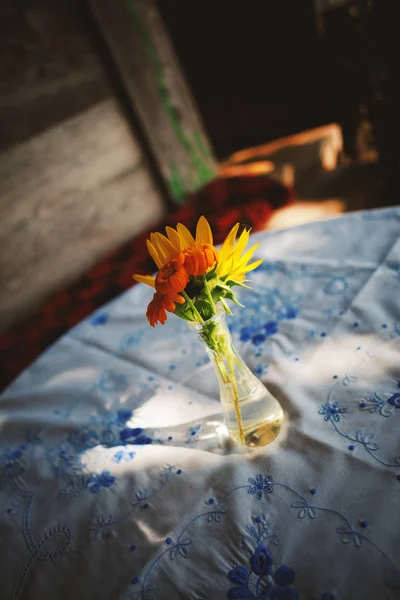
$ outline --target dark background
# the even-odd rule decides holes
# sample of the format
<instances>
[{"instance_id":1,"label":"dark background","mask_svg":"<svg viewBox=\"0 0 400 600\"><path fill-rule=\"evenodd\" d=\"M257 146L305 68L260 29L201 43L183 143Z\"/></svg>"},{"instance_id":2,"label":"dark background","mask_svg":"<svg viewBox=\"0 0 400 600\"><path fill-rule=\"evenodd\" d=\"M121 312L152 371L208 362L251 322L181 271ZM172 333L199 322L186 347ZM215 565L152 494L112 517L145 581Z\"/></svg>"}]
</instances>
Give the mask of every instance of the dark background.
<instances>
[{"instance_id":1,"label":"dark background","mask_svg":"<svg viewBox=\"0 0 400 600\"><path fill-rule=\"evenodd\" d=\"M353 0L343 6L325 12L320 18L323 28L318 31L315 7L312 0L250 0L244 2L225 0L203 0L199 2L186 2L182 0L158 0L159 7L168 28L219 159L236 150L334 121L342 125L346 152L354 158L354 138L361 118L360 107L372 122L380 154L390 177L397 177L399 162L398 141L399 131L398 97L400 48L398 30L400 23L400 2L396 0Z\"/></svg>"}]
</instances>

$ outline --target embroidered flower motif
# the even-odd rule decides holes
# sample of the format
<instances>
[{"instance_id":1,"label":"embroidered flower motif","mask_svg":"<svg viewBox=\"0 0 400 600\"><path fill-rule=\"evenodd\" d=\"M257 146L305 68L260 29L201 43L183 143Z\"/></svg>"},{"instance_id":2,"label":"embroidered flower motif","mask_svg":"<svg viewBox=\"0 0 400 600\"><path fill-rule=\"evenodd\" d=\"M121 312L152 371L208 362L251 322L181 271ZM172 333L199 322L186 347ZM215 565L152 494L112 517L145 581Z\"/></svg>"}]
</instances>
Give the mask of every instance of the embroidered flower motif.
<instances>
[{"instance_id":1,"label":"embroidered flower motif","mask_svg":"<svg viewBox=\"0 0 400 600\"><path fill-rule=\"evenodd\" d=\"M228 572L228 579L234 583L244 586L246 585L248 579L249 573L247 568L243 566L238 566Z\"/></svg>"},{"instance_id":2,"label":"embroidered flower motif","mask_svg":"<svg viewBox=\"0 0 400 600\"><path fill-rule=\"evenodd\" d=\"M192 444L200 440L199 436L203 431L203 425L201 424L197 424L199 425L191 426L187 431L187 438L185 442L187 444Z\"/></svg>"},{"instance_id":3,"label":"embroidered flower motif","mask_svg":"<svg viewBox=\"0 0 400 600\"><path fill-rule=\"evenodd\" d=\"M101 326L102 325L106 324L109 319L109 314L105 312L103 312L95 315L91 318L90 323L93 327Z\"/></svg>"},{"instance_id":4,"label":"embroidered flower motif","mask_svg":"<svg viewBox=\"0 0 400 600\"><path fill-rule=\"evenodd\" d=\"M271 336L275 334L279 331L279 325L277 321L270 321L266 323L265 322L264 328L267 336Z\"/></svg>"},{"instance_id":5,"label":"embroidered flower motif","mask_svg":"<svg viewBox=\"0 0 400 600\"><path fill-rule=\"evenodd\" d=\"M123 444L140 445L146 445L151 444L153 440L145 434L142 433L144 429L137 427L139 428L125 428L120 431L120 439Z\"/></svg>"},{"instance_id":6,"label":"embroidered flower motif","mask_svg":"<svg viewBox=\"0 0 400 600\"><path fill-rule=\"evenodd\" d=\"M295 572L290 568L285 565L283 565L277 569L274 576L276 583L280 586L289 586L294 582L295 578Z\"/></svg>"},{"instance_id":7,"label":"embroidered flower motif","mask_svg":"<svg viewBox=\"0 0 400 600\"><path fill-rule=\"evenodd\" d=\"M249 494L255 494L257 499L261 501L263 493L271 493L274 491L273 486L273 479L271 475L264 477L260 474L256 474L258 475L254 478L249 478L248 480L251 485L249 486L248 491Z\"/></svg>"},{"instance_id":8,"label":"embroidered flower motif","mask_svg":"<svg viewBox=\"0 0 400 600\"><path fill-rule=\"evenodd\" d=\"M328 421L332 420L336 422L340 422L340 414L343 414L347 412L347 409L340 407L339 403L336 401L332 403L327 403L323 404L319 410L319 414L324 415L324 421Z\"/></svg>"},{"instance_id":9,"label":"embroidered flower motif","mask_svg":"<svg viewBox=\"0 0 400 600\"><path fill-rule=\"evenodd\" d=\"M240 341L246 342L247 341L251 340L253 335L255 331L254 327L246 326L248 327L245 327L241 328L240 333Z\"/></svg>"},{"instance_id":10,"label":"embroidered flower motif","mask_svg":"<svg viewBox=\"0 0 400 600\"><path fill-rule=\"evenodd\" d=\"M223 505L224 504L219 504L214 511L211 512L208 516L208 522L216 521L214 522L220 523L222 518L222 515L226 513L228 510L227 506Z\"/></svg>"},{"instance_id":11,"label":"embroidered flower motif","mask_svg":"<svg viewBox=\"0 0 400 600\"><path fill-rule=\"evenodd\" d=\"M124 425L132 416L132 411L127 409L121 409L117 411L116 421L117 425Z\"/></svg>"},{"instance_id":12,"label":"embroidered flower motif","mask_svg":"<svg viewBox=\"0 0 400 600\"><path fill-rule=\"evenodd\" d=\"M296 501L291 504L291 507L300 509L298 515L299 518L302 519L306 518L307 516L312 519L315 519L317 516L315 509L311 506L309 504L305 499L297 501Z\"/></svg>"},{"instance_id":13,"label":"embroidered flower motif","mask_svg":"<svg viewBox=\"0 0 400 600\"><path fill-rule=\"evenodd\" d=\"M185 539L178 541L178 543L171 549L170 556L171 560L173 560L179 555L184 558L187 558L189 554L189 550L188 546L192 543L192 539L190 538L185 538Z\"/></svg>"},{"instance_id":14,"label":"embroidered flower motif","mask_svg":"<svg viewBox=\"0 0 400 600\"><path fill-rule=\"evenodd\" d=\"M98 384L100 389L105 392L114 392L116 393L125 391L128 385L127 377L123 374L112 371L106 371L101 377Z\"/></svg>"},{"instance_id":15,"label":"embroidered flower motif","mask_svg":"<svg viewBox=\"0 0 400 600\"><path fill-rule=\"evenodd\" d=\"M289 586L295 581L295 572L288 566L282 565L274 571L272 567L274 560L268 548L263 545L258 545L250 559L250 570L245 567L240 565L235 567L228 572L227 576L230 581L237 586L228 590L228 599L232 600L236 599L247 600L298 600L298 595L295 589Z\"/></svg>"},{"instance_id":16,"label":"embroidered flower motif","mask_svg":"<svg viewBox=\"0 0 400 600\"><path fill-rule=\"evenodd\" d=\"M125 449L120 450L114 455L113 460L115 463L119 464L123 460L127 462L129 462L134 458L135 454L136 453L132 451L128 451L124 448Z\"/></svg>"},{"instance_id":17,"label":"embroidered flower motif","mask_svg":"<svg viewBox=\"0 0 400 600\"><path fill-rule=\"evenodd\" d=\"M363 540L362 536L357 531L350 528L346 526L342 526L337 528L337 532L341 535L341 539L344 544L348 544L353 542L355 546L359 548L362 546Z\"/></svg>"},{"instance_id":18,"label":"embroidered flower motif","mask_svg":"<svg viewBox=\"0 0 400 600\"><path fill-rule=\"evenodd\" d=\"M373 452L379 449L379 445L376 443L375 439L375 435L372 433L366 433L360 430L356 432L356 440L354 441L357 441L364 445L367 449Z\"/></svg>"},{"instance_id":19,"label":"embroidered flower motif","mask_svg":"<svg viewBox=\"0 0 400 600\"><path fill-rule=\"evenodd\" d=\"M103 472L97 475L93 474L88 481L87 486L90 491L94 493L100 492L103 487L108 488L113 486L115 482L115 477L111 475L108 470L104 470Z\"/></svg>"},{"instance_id":20,"label":"embroidered flower motif","mask_svg":"<svg viewBox=\"0 0 400 600\"><path fill-rule=\"evenodd\" d=\"M271 570L271 567L273 563L273 559L267 547L263 545L261 545L256 548L254 555L250 559L251 570L258 576L264 576L270 574Z\"/></svg>"},{"instance_id":21,"label":"embroidered flower motif","mask_svg":"<svg viewBox=\"0 0 400 600\"><path fill-rule=\"evenodd\" d=\"M396 408L399 408L400 410L400 393L396 393L388 399L387 402Z\"/></svg>"},{"instance_id":22,"label":"embroidered flower motif","mask_svg":"<svg viewBox=\"0 0 400 600\"><path fill-rule=\"evenodd\" d=\"M262 345L265 341L267 336L262 332L257 332L259 333L254 334L251 339L253 344L256 346L258 346Z\"/></svg>"},{"instance_id":23,"label":"embroidered flower motif","mask_svg":"<svg viewBox=\"0 0 400 600\"><path fill-rule=\"evenodd\" d=\"M378 410L380 414L385 417L391 417L392 411L388 405L389 400L382 398L380 392L375 392L373 396L366 397L360 402L359 406L361 410L367 411L374 415Z\"/></svg>"}]
</instances>

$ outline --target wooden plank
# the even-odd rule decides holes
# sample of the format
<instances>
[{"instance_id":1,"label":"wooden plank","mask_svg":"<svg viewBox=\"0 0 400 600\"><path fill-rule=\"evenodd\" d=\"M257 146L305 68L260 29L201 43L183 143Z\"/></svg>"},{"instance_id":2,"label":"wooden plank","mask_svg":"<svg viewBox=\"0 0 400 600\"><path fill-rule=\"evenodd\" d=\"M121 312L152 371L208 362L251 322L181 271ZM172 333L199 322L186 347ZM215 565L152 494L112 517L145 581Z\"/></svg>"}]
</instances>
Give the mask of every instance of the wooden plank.
<instances>
[{"instance_id":1,"label":"wooden plank","mask_svg":"<svg viewBox=\"0 0 400 600\"><path fill-rule=\"evenodd\" d=\"M1 0L0 8L0 151L30 138L115 95L102 63L92 43L91 33L93 26L85 16L81 0L39 0L30 3L24 0Z\"/></svg>"},{"instance_id":2,"label":"wooden plank","mask_svg":"<svg viewBox=\"0 0 400 600\"><path fill-rule=\"evenodd\" d=\"M8 327L45 301L52 293L75 280L108 252L134 236L165 213L164 203L145 162L141 151L115 100L109 99L35 137L16 146L0 155L0 330Z\"/></svg>"},{"instance_id":3,"label":"wooden plank","mask_svg":"<svg viewBox=\"0 0 400 600\"><path fill-rule=\"evenodd\" d=\"M216 162L189 89L182 72L165 27L153 0L123 0L116 2L105 0L89 0L89 3L107 42L121 74L135 111L139 119L161 173L165 179L172 198L177 202L181 202L187 193L197 189L214 177L216 170Z\"/></svg>"}]
</instances>

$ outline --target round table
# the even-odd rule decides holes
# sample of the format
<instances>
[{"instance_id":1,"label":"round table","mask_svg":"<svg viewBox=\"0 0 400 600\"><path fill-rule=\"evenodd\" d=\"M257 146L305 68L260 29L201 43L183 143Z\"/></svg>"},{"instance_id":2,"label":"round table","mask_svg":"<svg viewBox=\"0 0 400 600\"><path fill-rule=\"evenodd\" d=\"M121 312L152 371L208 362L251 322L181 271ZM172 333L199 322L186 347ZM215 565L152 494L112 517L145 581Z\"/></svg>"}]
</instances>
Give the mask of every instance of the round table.
<instances>
[{"instance_id":1,"label":"round table","mask_svg":"<svg viewBox=\"0 0 400 600\"><path fill-rule=\"evenodd\" d=\"M1 459L0 493L1 599L189 600L250 599L378 600L400 598L400 208L349 215L284 231L256 234L263 263L252 276L252 291L242 290L239 297L246 308L234 307L235 316L229 320L234 340L245 361L277 397L285 410L285 427L271 446L244 453L211 448L208 433L221 417L216 378L199 342L183 322L171 314L165 327L150 328L144 314L152 291L138 284L70 331L45 353L9 387L0 399Z\"/></svg>"}]
</instances>

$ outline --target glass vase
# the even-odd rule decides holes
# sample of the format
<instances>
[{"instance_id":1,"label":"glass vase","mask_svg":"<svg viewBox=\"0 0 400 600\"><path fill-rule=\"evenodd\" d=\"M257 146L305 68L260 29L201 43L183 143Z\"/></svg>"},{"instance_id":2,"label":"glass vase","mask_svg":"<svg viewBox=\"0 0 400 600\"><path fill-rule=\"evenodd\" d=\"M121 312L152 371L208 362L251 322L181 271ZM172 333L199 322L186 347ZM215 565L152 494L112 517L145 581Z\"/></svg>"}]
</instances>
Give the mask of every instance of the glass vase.
<instances>
[{"instance_id":1,"label":"glass vase","mask_svg":"<svg viewBox=\"0 0 400 600\"><path fill-rule=\"evenodd\" d=\"M250 370L240 356L233 344L230 332L227 326L225 312L220 309L215 316L208 320L200 323L196 322L189 323L189 327L196 332L212 362L219 383L221 400L224 416L224 421L231 438L239 444L252 448L263 446L268 444L276 438L281 428L284 415L280 404L257 377Z\"/></svg>"}]
</instances>

